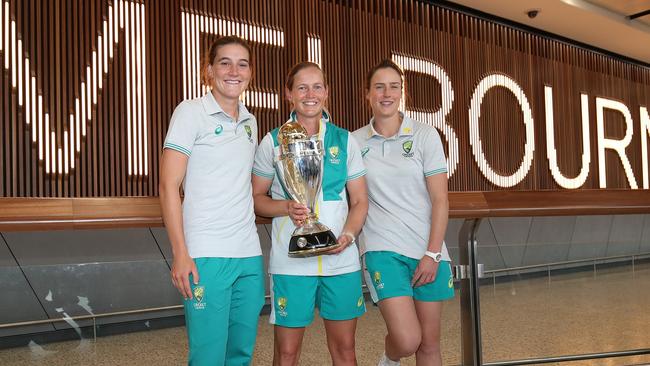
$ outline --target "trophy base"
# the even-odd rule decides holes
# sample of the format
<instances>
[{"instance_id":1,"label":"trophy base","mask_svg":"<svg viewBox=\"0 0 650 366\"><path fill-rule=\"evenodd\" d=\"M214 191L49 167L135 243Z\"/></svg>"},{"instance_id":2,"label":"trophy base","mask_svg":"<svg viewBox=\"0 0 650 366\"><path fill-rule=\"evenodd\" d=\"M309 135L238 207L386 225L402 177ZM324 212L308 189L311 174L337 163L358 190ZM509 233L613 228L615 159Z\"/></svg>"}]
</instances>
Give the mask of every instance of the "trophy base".
<instances>
[{"instance_id":1,"label":"trophy base","mask_svg":"<svg viewBox=\"0 0 650 366\"><path fill-rule=\"evenodd\" d=\"M297 235L293 235L290 240L288 257L308 257L323 254L340 247L334 234L330 230L313 233Z\"/></svg>"}]
</instances>

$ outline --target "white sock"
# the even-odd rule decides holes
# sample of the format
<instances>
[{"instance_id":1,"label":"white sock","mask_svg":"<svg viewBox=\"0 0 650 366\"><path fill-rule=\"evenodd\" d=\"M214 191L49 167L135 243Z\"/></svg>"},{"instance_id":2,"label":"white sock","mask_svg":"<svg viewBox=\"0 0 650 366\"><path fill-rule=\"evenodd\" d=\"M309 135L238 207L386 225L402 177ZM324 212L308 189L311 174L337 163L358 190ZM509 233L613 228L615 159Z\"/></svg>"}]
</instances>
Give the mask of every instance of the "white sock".
<instances>
[{"instance_id":1,"label":"white sock","mask_svg":"<svg viewBox=\"0 0 650 366\"><path fill-rule=\"evenodd\" d=\"M388 358L384 352L378 364L378 366L400 366L400 361L394 361Z\"/></svg>"}]
</instances>

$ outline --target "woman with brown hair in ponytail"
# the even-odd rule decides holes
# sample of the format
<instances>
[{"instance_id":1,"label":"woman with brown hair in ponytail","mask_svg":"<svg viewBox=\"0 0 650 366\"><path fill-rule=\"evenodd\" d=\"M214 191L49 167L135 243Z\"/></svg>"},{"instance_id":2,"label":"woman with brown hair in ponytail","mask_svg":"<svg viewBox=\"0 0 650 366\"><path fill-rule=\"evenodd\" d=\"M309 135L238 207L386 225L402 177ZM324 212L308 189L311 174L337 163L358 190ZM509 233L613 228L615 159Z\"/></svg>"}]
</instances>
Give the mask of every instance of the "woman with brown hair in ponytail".
<instances>
[{"instance_id":1,"label":"woman with brown hair in ponytail","mask_svg":"<svg viewBox=\"0 0 650 366\"><path fill-rule=\"evenodd\" d=\"M250 46L238 37L222 37L211 45L203 70L203 82L210 90L202 97L181 102L173 114L164 144L161 166L160 197L164 221L172 247L173 261L171 272L172 282L184 298L185 315L189 344L188 364L193 365L250 365L254 347L259 313L264 303L264 286L263 261L253 208L251 173L257 142L257 122L240 101L241 94L247 89L252 74ZM180 195L181 186L185 193L183 201Z\"/></svg>"}]
</instances>

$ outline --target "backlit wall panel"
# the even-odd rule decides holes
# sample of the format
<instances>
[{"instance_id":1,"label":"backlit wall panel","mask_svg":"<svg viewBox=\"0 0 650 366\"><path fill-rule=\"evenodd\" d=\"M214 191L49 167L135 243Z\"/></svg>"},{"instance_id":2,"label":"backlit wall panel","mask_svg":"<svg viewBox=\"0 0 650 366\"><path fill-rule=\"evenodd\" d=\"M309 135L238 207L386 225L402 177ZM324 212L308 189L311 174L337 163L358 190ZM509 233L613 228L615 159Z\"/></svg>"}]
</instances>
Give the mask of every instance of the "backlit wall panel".
<instances>
[{"instance_id":1,"label":"backlit wall panel","mask_svg":"<svg viewBox=\"0 0 650 366\"><path fill-rule=\"evenodd\" d=\"M351 130L361 127L371 116L365 100L365 74L373 64L390 57L407 71L403 107L407 115L438 128L447 152L451 191L542 190L593 188L648 189L649 182L647 140L650 136L650 72L648 68L425 2L410 0L335 1L331 0L234 0L212 1L173 0L161 1L131 0L0 0L0 100L2 104L0 132L0 197L156 196L160 151L172 111L181 100L200 96L208 90L199 83L202 55L218 36L232 34L248 39L253 48L254 79L242 100L258 118L261 136L286 120L290 108L284 100L284 78L291 64L308 59L323 66L330 84L329 108L336 123Z\"/></svg>"}]
</instances>

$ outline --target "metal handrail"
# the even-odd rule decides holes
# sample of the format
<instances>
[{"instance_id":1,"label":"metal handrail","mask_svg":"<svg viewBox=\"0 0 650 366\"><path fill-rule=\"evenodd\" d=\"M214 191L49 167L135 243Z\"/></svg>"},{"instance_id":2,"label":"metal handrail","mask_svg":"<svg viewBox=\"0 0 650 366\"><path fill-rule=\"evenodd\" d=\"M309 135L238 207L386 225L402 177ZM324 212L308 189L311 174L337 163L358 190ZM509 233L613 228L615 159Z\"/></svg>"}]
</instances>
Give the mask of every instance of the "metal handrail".
<instances>
[{"instance_id":1,"label":"metal handrail","mask_svg":"<svg viewBox=\"0 0 650 366\"><path fill-rule=\"evenodd\" d=\"M617 351L585 354L561 356L546 357L504 361L491 362L483 363L482 366L514 366L546 363L561 362L566 362L584 360L607 358L624 357L643 355L650 354L650 349L634 349L636 350Z\"/></svg>"},{"instance_id":2,"label":"metal handrail","mask_svg":"<svg viewBox=\"0 0 650 366\"><path fill-rule=\"evenodd\" d=\"M593 262L616 259L630 258L634 259L640 257L650 256L650 252L644 252L646 253L641 253L629 255L620 255L616 256L600 257L587 259L569 260L571 261L553 262L544 264L540 264L523 266L513 267L501 269L489 270L484 271L485 274L501 273L506 272L529 269L540 268L544 268L561 265L582 263Z\"/></svg>"},{"instance_id":3,"label":"metal handrail","mask_svg":"<svg viewBox=\"0 0 650 366\"><path fill-rule=\"evenodd\" d=\"M71 316L63 318L54 318L39 320L19 322L0 324L0 329L22 326L36 325L60 322L66 322L72 320L79 320L94 319L114 316L135 314L159 311L183 309L183 305L174 305L170 306L147 308L123 311L77 316Z\"/></svg>"},{"instance_id":4,"label":"metal handrail","mask_svg":"<svg viewBox=\"0 0 650 366\"><path fill-rule=\"evenodd\" d=\"M171 305L162 307L146 308L105 313L75 316L70 316L63 318L53 318L38 320L20 322L0 324L0 329L7 328L45 324L61 322L66 322L72 320L82 320L93 319L93 321L98 318L110 317L115 316L137 314L152 312L183 309L183 305ZM270 299L270 295L265 295L266 300Z\"/></svg>"}]
</instances>

